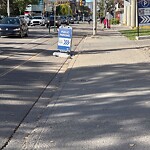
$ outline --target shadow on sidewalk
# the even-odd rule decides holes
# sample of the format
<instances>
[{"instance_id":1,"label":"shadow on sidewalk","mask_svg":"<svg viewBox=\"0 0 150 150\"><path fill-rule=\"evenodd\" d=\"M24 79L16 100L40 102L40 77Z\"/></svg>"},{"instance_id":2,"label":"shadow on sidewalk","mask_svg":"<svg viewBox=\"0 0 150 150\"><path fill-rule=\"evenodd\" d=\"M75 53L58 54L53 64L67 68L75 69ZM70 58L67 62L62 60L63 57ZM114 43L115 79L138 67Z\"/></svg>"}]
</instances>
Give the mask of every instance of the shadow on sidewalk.
<instances>
[{"instance_id":1,"label":"shadow on sidewalk","mask_svg":"<svg viewBox=\"0 0 150 150\"><path fill-rule=\"evenodd\" d=\"M149 124L150 116L149 117L150 111L149 107L150 105L149 99L150 95L150 81L149 77L150 71L150 63L139 63L135 64L102 65L96 68L95 66L74 68L67 72L66 83L63 88L60 96L56 101L54 107L50 110L51 114L47 113L48 121L43 123L40 127L45 126L44 130L33 134L40 135L35 147L44 146L41 148L60 149L62 148L68 150L73 149L113 150L111 149L120 150L126 150L136 146L137 150L146 150L150 145L148 141L141 143L142 138L149 138L149 132L150 128ZM50 143L49 141L54 141Z\"/></svg>"}]
</instances>

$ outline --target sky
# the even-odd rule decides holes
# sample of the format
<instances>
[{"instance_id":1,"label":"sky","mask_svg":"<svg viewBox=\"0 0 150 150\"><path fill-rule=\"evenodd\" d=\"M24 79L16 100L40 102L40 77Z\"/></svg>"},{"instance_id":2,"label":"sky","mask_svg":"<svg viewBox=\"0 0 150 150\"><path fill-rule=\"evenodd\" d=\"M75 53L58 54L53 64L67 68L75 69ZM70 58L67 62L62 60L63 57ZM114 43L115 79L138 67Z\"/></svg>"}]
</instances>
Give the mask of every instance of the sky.
<instances>
[{"instance_id":1,"label":"sky","mask_svg":"<svg viewBox=\"0 0 150 150\"><path fill-rule=\"evenodd\" d=\"M86 0L86 2L92 2L94 0Z\"/></svg>"}]
</instances>

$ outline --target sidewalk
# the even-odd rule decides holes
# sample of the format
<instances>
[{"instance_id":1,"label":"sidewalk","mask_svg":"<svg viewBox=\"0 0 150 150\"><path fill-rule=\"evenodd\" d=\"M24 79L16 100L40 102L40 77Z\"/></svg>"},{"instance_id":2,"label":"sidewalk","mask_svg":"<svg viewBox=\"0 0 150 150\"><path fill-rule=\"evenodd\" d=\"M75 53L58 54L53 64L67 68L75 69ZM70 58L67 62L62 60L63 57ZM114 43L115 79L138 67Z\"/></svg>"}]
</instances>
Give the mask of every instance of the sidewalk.
<instances>
[{"instance_id":1,"label":"sidewalk","mask_svg":"<svg viewBox=\"0 0 150 150\"><path fill-rule=\"evenodd\" d=\"M120 35L120 34L117 30L123 27L114 27L109 30L99 31L97 36L93 37L90 36L85 38L78 48L77 53L71 61L60 88L53 98L52 102L47 107L37 126L33 131L26 139L22 148L28 150L106 150L128 150L132 149L141 150L149 150L150 144L150 114L150 101L150 48L150 40L130 41L126 38Z\"/></svg>"}]
</instances>

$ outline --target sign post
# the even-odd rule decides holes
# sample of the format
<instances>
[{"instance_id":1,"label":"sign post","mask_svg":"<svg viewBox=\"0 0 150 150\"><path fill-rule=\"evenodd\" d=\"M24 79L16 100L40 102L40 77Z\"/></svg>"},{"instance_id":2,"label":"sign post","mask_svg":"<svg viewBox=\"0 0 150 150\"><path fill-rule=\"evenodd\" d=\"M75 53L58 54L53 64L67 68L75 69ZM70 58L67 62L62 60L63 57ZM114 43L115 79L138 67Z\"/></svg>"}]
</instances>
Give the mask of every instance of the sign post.
<instances>
[{"instance_id":1,"label":"sign post","mask_svg":"<svg viewBox=\"0 0 150 150\"><path fill-rule=\"evenodd\" d=\"M59 27L58 36L58 47L57 47L60 52L65 52L70 53L72 44L72 27L68 26L65 27L61 26Z\"/></svg>"},{"instance_id":2,"label":"sign post","mask_svg":"<svg viewBox=\"0 0 150 150\"><path fill-rule=\"evenodd\" d=\"M139 26L150 26L150 0L137 0L138 15L138 29L137 27L138 31L137 30L138 33L138 37L139 35Z\"/></svg>"},{"instance_id":3,"label":"sign post","mask_svg":"<svg viewBox=\"0 0 150 150\"><path fill-rule=\"evenodd\" d=\"M138 22L140 26L150 25L150 0L138 0Z\"/></svg>"}]
</instances>

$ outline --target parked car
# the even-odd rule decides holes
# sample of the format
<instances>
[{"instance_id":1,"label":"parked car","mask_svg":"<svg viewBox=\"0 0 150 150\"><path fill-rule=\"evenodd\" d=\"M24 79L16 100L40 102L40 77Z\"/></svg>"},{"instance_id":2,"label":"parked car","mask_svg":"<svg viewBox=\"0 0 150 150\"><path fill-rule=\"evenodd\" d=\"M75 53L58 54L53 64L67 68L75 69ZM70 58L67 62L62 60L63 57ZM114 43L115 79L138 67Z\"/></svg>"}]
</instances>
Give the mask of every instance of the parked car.
<instances>
[{"instance_id":1,"label":"parked car","mask_svg":"<svg viewBox=\"0 0 150 150\"><path fill-rule=\"evenodd\" d=\"M31 26L38 25L44 26L45 24L45 18L42 16L34 16L31 20L30 26L31 24Z\"/></svg>"},{"instance_id":2,"label":"parked car","mask_svg":"<svg viewBox=\"0 0 150 150\"><path fill-rule=\"evenodd\" d=\"M69 22L70 24L74 24L74 17L72 16L68 16Z\"/></svg>"},{"instance_id":3,"label":"parked car","mask_svg":"<svg viewBox=\"0 0 150 150\"><path fill-rule=\"evenodd\" d=\"M5 16L0 15L0 23L1 21L4 17Z\"/></svg>"},{"instance_id":4,"label":"parked car","mask_svg":"<svg viewBox=\"0 0 150 150\"><path fill-rule=\"evenodd\" d=\"M2 19L0 25L0 36L17 36L21 37L26 36L27 38L28 34L28 26L26 22L23 18L15 17L6 17Z\"/></svg>"},{"instance_id":5,"label":"parked car","mask_svg":"<svg viewBox=\"0 0 150 150\"><path fill-rule=\"evenodd\" d=\"M67 16L62 16L60 17L61 19L61 24L64 24L69 25L69 20Z\"/></svg>"},{"instance_id":6,"label":"parked car","mask_svg":"<svg viewBox=\"0 0 150 150\"><path fill-rule=\"evenodd\" d=\"M47 17L46 21L46 25L47 27L52 26L54 26L54 16L53 15L48 17ZM59 16L56 16L55 24L57 27L58 29L61 25L61 21Z\"/></svg>"}]
</instances>

